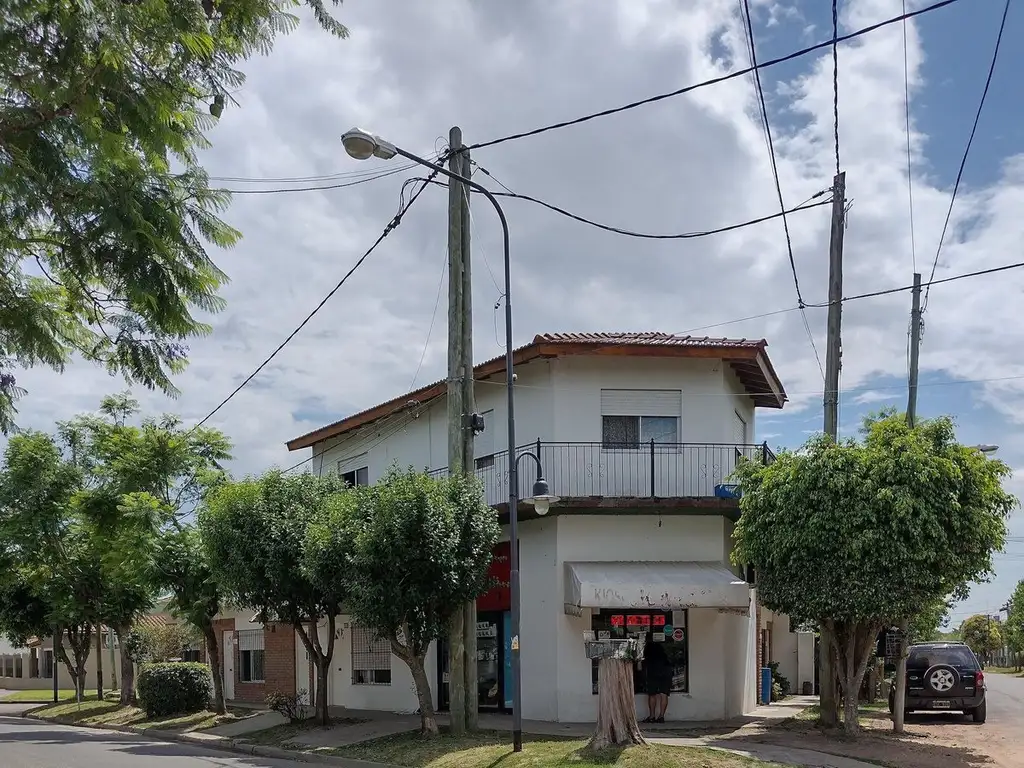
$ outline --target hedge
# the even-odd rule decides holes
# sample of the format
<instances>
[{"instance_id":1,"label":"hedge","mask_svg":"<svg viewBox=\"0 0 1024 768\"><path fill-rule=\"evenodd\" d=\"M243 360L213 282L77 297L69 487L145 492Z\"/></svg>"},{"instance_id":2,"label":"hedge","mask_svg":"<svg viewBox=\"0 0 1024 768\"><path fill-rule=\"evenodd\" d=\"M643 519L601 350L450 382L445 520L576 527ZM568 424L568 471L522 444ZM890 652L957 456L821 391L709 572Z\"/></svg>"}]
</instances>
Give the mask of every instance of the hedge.
<instances>
[{"instance_id":1,"label":"hedge","mask_svg":"<svg viewBox=\"0 0 1024 768\"><path fill-rule=\"evenodd\" d=\"M183 662L147 664L143 665L138 678L138 696L140 704L149 718L197 712L206 709L210 700L210 668L204 664Z\"/></svg>"}]
</instances>

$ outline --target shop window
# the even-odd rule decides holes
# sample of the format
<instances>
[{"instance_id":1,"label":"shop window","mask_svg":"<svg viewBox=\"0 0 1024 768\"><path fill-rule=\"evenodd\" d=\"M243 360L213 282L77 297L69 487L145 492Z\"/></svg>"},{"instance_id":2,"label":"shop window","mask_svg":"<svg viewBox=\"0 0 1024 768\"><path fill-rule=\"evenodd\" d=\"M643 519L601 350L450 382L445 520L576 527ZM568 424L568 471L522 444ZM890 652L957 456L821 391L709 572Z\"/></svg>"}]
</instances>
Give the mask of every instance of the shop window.
<instances>
[{"instance_id":1,"label":"shop window","mask_svg":"<svg viewBox=\"0 0 1024 768\"><path fill-rule=\"evenodd\" d=\"M247 683L265 682L265 661L264 630L260 629L237 631L238 661L239 681Z\"/></svg>"},{"instance_id":2,"label":"shop window","mask_svg":"<svg viewBox=\"0 0 1024 768\"><path fill-rule=\"evenodd\" d=\"M388 639L377 637L374 630L365 627L353 626L351 631L352 643L351 649L352 673L352 685L391 685L391 645Z\"/></svg>"},{"instance_id":3,"label":"shop window","mask_svg":"<svg viewBox=\"0 0 1024 768\"><path fill-rule=\"evenodd\" d=\"M689 688L688 649L688 614L687 610L675 611L641 611L606 609L592 612L591 627L598 639L620 639L635 637L643 643L650 634L656 642L662 644L673 670L671 692L676 693L687 693ZM646 681L643 672L634 668L634 686L637 694L646 694ZM592 692L596 695L598 691L598 659L592 662Z\"/></svg>"}]
</instances>

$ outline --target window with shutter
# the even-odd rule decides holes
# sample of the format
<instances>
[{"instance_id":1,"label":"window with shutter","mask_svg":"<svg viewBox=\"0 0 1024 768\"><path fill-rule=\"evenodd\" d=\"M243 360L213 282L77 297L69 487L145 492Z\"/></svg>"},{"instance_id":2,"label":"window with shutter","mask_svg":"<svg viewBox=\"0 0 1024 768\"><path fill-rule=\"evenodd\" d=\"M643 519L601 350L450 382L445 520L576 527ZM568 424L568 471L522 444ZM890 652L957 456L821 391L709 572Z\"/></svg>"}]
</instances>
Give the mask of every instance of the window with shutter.
<instances>
[{"instance_id":1,"label":"window with shutter","mask_svg":"<svg viewBox=\"0 0 1024 768\"><path fill-rule=\"evenodd\" d=\"M651 443L666 445L678 444L680 440L681 390L638 390L602 389L601 394L602 442L604 449L634 450Z\"/></svg>"}]
</instances>

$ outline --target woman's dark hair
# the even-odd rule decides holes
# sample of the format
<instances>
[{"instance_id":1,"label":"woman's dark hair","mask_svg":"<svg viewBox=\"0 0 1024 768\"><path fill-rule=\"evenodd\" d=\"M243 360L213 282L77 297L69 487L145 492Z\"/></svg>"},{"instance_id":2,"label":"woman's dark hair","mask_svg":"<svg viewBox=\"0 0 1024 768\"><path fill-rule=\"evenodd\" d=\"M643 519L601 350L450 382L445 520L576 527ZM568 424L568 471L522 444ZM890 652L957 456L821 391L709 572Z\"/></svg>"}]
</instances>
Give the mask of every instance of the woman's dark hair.
<instances>
[{"instance_id":1,"label":"woman's dark hair","mask_svg":"<svg viewBox=\"0 0 1024 768\"><path fill-rule=\"evenodd\" d=\"M649 634L646 641L644 649L644 660L654 665L666 665L668 662L668 658L662 643L653 642L653 634Z\"/></svg>"}]
</instances>

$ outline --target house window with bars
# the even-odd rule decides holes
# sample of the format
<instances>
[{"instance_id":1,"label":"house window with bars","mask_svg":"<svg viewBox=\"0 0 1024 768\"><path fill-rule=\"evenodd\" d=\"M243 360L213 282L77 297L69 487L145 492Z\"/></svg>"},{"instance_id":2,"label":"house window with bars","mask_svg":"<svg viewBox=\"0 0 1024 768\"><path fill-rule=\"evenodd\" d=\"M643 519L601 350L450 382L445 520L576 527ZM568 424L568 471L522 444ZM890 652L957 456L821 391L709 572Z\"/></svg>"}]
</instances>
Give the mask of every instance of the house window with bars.
<instances>
[{"instance_id":1,"label":"house window with bars","mask_svg":"<svg viewBox=\"0 0 1024 768\"><path fill-rule=\"evenodd\" d=\"M355 626L352 629L352 685L391 685L391 645L389 640L377 637L373 629Z\"/></svg>"},{"instance_id":2,"label":"house window with bars","mask_svg":"<svg viewBox=\"0 0 1024 768\"><path fill-rule=\"evenodd\" d=\"M186 662L201 663L202 661L202 653L200 649L192 648L185 648L182 653L182 661Z\"/></svg>"},{"instance_id":3,"label":"house window with bars","mask_svg":"<svg viewBox=\"0 0 1024 768\"><path fill-rule=\"evenodd\" d=\"M41 677L44 679L52 679L54 672L54 655L53 650L44 650L42 657L42 670Z\"/></svg>"},{"instance_id":4,"label":"house window with bars","mask_svg":"<svg viewBox=\"0 0 1024 768\"><path fill-rule=\"evenodd\" d=\"M24 672L23 661L23 657L19 655L20 656L15 657L14 666L14 678L22 678Z\"/></svg>"},{"instance_id":5,"label":"house window with bars","mask_svg":"<svg viewBox=\"0 0 1024 768\"><path fill-rule=\"evenodd\" d=\"M265 642L263 628L237 631L238 667L239 681L245 683L261 683L265 681Z\"/></svg>"}]
</instances>

